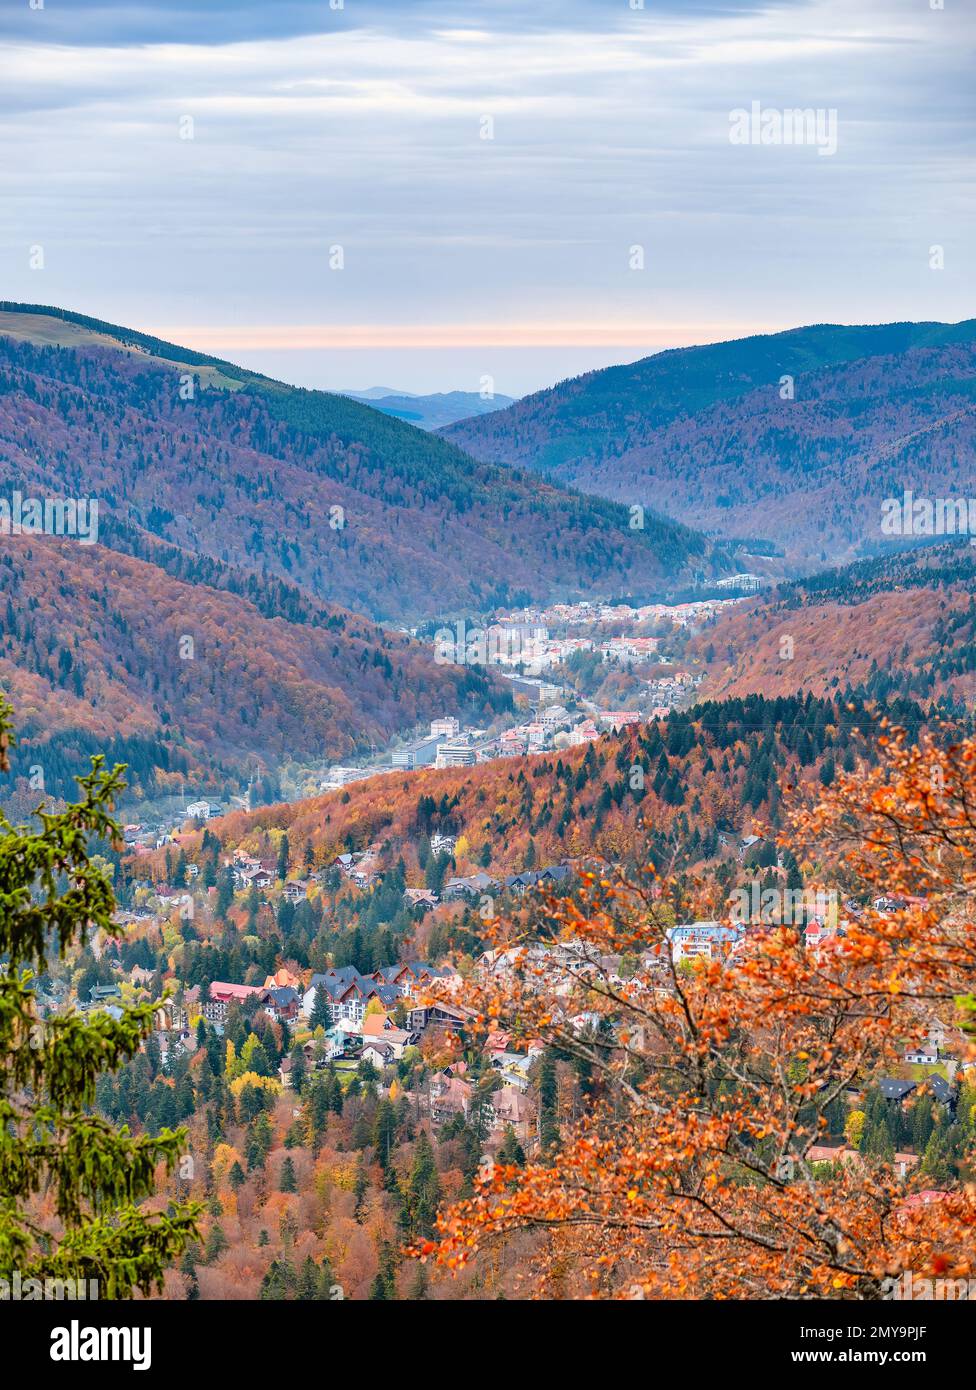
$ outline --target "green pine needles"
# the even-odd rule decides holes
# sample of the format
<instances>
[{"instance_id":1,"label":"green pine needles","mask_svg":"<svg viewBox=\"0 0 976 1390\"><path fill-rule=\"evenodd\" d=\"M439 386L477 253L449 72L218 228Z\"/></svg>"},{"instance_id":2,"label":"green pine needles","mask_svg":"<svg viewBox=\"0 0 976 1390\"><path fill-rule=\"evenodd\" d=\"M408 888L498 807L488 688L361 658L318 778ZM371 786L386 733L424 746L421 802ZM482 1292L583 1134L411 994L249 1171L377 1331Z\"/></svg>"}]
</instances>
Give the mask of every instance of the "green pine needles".
<instances>
[{"instance_id":1,"label":"green pine needles","mask_svg":"<svg viewBox=\"0 0 976 1390\"><path fill-rule=\"evenodd\" d=\"M124 786L121 766L105 772L99 756L87 776L78 778L80 798L60 813L36 812L37 826L13 826L0 811L0 1144L0 1279L27 1281L96 1281L98 1298L121 1299L161 1289L164 1269L196 1235L196 1204L172 1203L166 1211L145 1211L139 1204L154 1192L157 1167L172 1171L187 1151L186 1129L137 1137L94 1114L96 1079L134 1056L151 1031L158 1001L124 1008L118 1020L104 1012L39 1017L34 983L54 951L63 956L99 929L118 935L110 877L89 851L90 841L121 839L119 827L111 817L113 800ZM12 726L10 705L0 695L0 769L7 771Z\"/></svg>"}]
</instances>

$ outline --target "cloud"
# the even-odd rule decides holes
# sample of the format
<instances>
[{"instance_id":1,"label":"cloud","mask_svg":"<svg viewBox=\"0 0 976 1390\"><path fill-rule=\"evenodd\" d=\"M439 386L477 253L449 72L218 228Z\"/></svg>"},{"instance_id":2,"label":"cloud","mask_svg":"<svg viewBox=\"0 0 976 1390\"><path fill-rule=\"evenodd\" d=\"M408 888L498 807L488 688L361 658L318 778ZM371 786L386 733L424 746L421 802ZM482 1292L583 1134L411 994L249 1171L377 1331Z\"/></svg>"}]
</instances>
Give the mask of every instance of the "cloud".
<instances>
[{"instance_id":1,"label":"cloud","mask_svg":"<svg viewBox=\"0 0 976 1390\"><path fill-rule=\"evenodd\" d=\"M619 324L651 344L686 326L953 317L972 312L972 205L964 196L972 139L965 13L931 11L912 0L823 0L767 6L599 3L377 3L347 0L343 12L322 3L83 4L60 0L57 7L0 18L7 37L0 115L5 152L0 240L8 295L64 304L132 324L222 325L250 332L325 326L350 345L358 329L448 327L462 338L483 326L578 328L586 343ZM836 108L840 136L836 156L820 159L813 148L730 145L729 112L757 100L765 106ZM928 247L946 246L946 272L928 270ZM28 270L28 247L45 246L45 271ZM644 270L632 270L634 247L642 248Z\"/></svg>"}]
</instances>

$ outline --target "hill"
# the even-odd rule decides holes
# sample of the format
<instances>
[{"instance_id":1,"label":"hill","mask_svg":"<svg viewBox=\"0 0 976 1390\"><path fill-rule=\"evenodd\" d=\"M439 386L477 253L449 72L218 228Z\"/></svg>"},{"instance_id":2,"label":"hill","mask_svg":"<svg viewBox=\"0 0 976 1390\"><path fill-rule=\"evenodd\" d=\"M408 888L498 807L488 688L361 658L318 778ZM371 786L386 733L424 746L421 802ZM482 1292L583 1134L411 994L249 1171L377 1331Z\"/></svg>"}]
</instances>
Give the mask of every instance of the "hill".
<instances>
[{"instance_id":1,"label":"hill","mask_svg":"<svg viewBox=\"0 0 976 1390\"><path fill-rule=\"evenodd\" d=\"M582 747L517 760L500 759L469 769L389 774L310 800L233 814L207 827L224 851L239 848L267 856L276 841L272 832L287 831L296 867L310 844L316 866L329 865L337 854L380 846L377 868L393 868L402 858L408 883L425 883L418 847L423 837L439 831L459 837L450 873L516 873L528 867L595 855L610 862L645 861L688 867L721 853L721 837L747 833L755 817L779 826L782 788L830 782L839 765L850 770L875 758L874 741L883 714L916 729L924 716L916 703L895 700L882 710L861 700L791 695L774 699L752 693L742 698L710 701ZM191 859L202 847L198 836L182 842Z\"/></svg>"},{"instance_id":2,"label":"hill","mask_svg":"<svg viewBox=\"0 0 976 1390\"><path fill-rule=\"evenodd\" d=\"M780 586L769 593L725 612L690 644L689 657L702 663L707 673L701 691L718 698L761 692L768 696L789 695L799 690L823 697L852 688L868 699L910 698L927 705L936 700L956 712L976 706L976 553L969 545L955 543L879 557Z\"/></svg>"},{"instance_id":3,"label":"hill","mask_svg":"<svg viewBox=\"0 0 976 1390\"><path fill-rule=\"evenodd\" d=\"M792 563L805 566L872 553L882 547L881 502L911 489L920 496L970 495L969 463L976 440L976 319L956 324L906 323L861 327L821 325L712 345L676 350L588 374L523 399L506 410L446 428L444 435L479 458L520 466L627 503L649 505L690 525L726 537L766 537L784 545Z\"/></svg>"},{"instance_id":4,"label":"hill","mask_svg":"<svg viewBox=\"0 0 976 1390\"><path fill-rule=\"evenodd\" d=\"M627 509L473 459L446 441L348 398L286 386L217 359L85 316L39 306L0 303L0 488L38 497L92 497L101 500L100 542L125 548L127 534L156 535L192 554L213 557L240 569L284 578L320 598L386 621L473 614L514 600L578 593L644 591L692 571L722 573L729 565L699 534L649 514L642 529L632 529Z\"/></svg>"},{"instance_id":5,"label":"hill","mask_svg":"<svg viewBox=\"0 0 976 1390\"><path fill-rule=\"evenodd\" d=\"M10 535L0 556L0 684L11 696L18 714L19 745L12 757L14 779L40 767L46 791L64 796L95 751L127 764L131 797L148 796L173 788L183 775L218 787L289 760L346 759L446 710L477 719L510 702L510 695L476 669L435 664L427 647L333 606L319 604L291 585L235 572L215 561L199 561L158 542L145 544L143 559L59 537Z\"/></svg>"}]
</instances>

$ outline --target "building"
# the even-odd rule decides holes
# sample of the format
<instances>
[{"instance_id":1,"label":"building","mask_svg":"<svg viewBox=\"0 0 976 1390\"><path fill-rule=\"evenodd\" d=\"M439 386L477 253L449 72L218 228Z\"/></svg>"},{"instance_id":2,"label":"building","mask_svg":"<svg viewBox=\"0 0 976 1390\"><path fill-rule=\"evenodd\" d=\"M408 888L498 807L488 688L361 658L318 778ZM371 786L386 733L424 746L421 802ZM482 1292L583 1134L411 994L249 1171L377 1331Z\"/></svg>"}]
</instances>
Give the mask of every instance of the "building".
<instances>
[{"instance_id":1,"label":"building","mask_svg":"<svg viewBox=\"0 0 976 1390\"><path fill-rule=\"evenodd\" d=\"M241 985L222 982L212 982L209 986L209 999L200 1007L204 1018L220 1028L226 1020L229 1007L234 1003L239 1004L254 994L262 995L267 992L264 985Z\"/></svg>"},{"instance_id":2,"label":"building","mask_svg":"<svg viewBox=\"0 0 976 1390\"><path fill-rule=\"evenodd\" d=\"M325 790L338 789L367 778L376 775L376 769L365 769L347 766L336 765L328 768L325 776L320 783L320 789Z\"/></svg>"},{"instance_id":3,"label":"building","mask_svg":"<svg viewBox=\"0 0 976 1390\"><path fill-rule=\"evenodd\" d=\"M638 725L642 719L639 711L604 711L599 714L600 723L608 725L612 730L618 730L627 727Z\"/></svg>"},{"instance_id":4,"label":"building","mask_svg":"<svg viewBox=\"0 0 976 1390\"><path fill-rule=\"evenodd\" d=\"M298 1019L302 997L298 991L290 986L271 988L267 990L263 1006L267 1014L276 1022L294 1023Z\"/></svg>"},{"instance_id":5,"label":"building","mask_svg":"<svg viewBox=\"0 0 976 1390\"><path fill-rule=\"evenodd\" d=\"M443 896L445 900L453 900L466 897L475 899L496 887L496 880L486 873L482 871L468 877L455 877L448 880L443 889Z\"/></svg>"},{"instance_id":6,"label":"building","mask_svg":"<svg viewBox=\"0 0 976 1390\"><path fill-rule=\"evenodd\" d=\"M491 1093L491 1126L494 1131L502 1131L511 1126L520 1142L529 1139L531 1131L532 1107L528 1098L515 1086L505 1085Z\"/></svg>"},{"instance_id":7,"label":"building","mask_svg":"<svg viewBox=\"0 0 976 1390\"><path fill-rule=\"evenodd\" d=\"M437 894L428 889L407 888L404 892L404 899L408 906L415 908L419 907L430 908L436 906L439 900Z\"/></svg>"},{"instance_id":8,"label":"building","mask_svg":"<svg viewBox=\"0 0 976 1390\"><path fill-rule=\"evenodd\" d=\"M458 719L453 717L442 717L430 722L430 736L436 738L455 739L460 733L460 724Z\"/></svg>"},{"instance_id":9,"label":"building","mask_svg":"<svg viewBox=\"0 0 976 1390\"><path fill-rule=\"evenodd\" d=\"M459 739L451 742L439 743L436 750L435 767L441 768L473 766L477 760L476 751L469 742Z\"/></svg>"},{"instance_id":10,"label":"building","mask_svg":"<svg viewBox=\"0 0 976 1390\"><path fill-rule=\"evenodd\" d=\"M734 590L742 592L755 592L763 588L768 581L762 576L746 572L736 574L716 582L715 587L724 590Z\"/></svg>"},{"instance_id":11,"label":"building","mask_svg":"<svg viewBox=\"0 0 976 1390\"><path fill-rule=\"evenodd\" d=\"M346 1022L361 1025L371 1000L376 999L384 1008L393 1007L400 996L400 991L396 985L378 981L362 974L352 965L313 975L301 1003L301 1013L309 1019L315 1008L320 989L325 992L330 1023Z\"/></svg>"},{"instance_id":12,"label":"building","mask_svg":"<svg viewBox=\"0 0 976 1390\"><path fill-rule=\"evenodd\" d=\"M392 755L391 762L393 767L411 770L418 767L431 765L436 761L438 750L438 745L442 740L440 736L432 736L413 741L394 751Z\"/></svg>"},{"instance_id":13,"label":"building","mask_svg":"<svg viewBox=\"0 0 976 1390\"><path fill-rule=\"evenodd\" d=\"M472 1086L459 1078L450 1076L446 1073L439 1073L431 1078L429 1086L429 1109L432 1122L438 1125L444 1123L459 1114L466 1118L469 1110L472 1096Z\"/></svg>"},{"instance_id":14,"label":"building","mask_svg":"<svg viewBox=\"0 0 976 1390\"><path fill-rule=\"evenodd\" d=\"M371 1038L363 1044L359 1059L363 1062L370 1062L378 1071L392 1064L396 1059L392 1045L378 1038Z\"/></svg>"},{"instance_id":15,"label":"building","mask_svg":"<svg viewBox=\"0 0 976 1390\"><path fill-rule=\"evenodd\" d=\"M723 959L740 938L741 932L738 928L725 926L716 921L700 921L695 923L678 925L668 929L666 934L671 946L673 964L678 965L684 960L699 957L707 959Z\"/></svg>"},{"instance_id":16,"label":"building","mask_svg":"<svg viewBox=\"0 0 976 1390\"><path fill-rule=\"evenodd\" d=\"M553 704L542 710L539 715L539 721L548 734L559 728L568 726L571 722L572 717L569 712L563 705Z\"/></svg>"}]
</instances>

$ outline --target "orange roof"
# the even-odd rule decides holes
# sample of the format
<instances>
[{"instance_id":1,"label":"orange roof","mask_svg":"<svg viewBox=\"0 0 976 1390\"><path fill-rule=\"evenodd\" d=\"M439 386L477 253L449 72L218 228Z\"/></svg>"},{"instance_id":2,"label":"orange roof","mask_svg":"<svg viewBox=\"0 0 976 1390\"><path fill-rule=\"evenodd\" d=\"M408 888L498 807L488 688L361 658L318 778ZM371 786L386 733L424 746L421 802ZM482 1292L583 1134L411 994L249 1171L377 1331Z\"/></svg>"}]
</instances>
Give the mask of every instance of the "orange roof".
<instances>
[{"instance_id":1,"label":"orange roof","mask_svg":"<svg viewBox=\"0 0 976 1390\"><path fill-rule=\"evenodd\" d=\"M380 1035L389 1025L389 1019L387 1014L383 1013L374 1013L365 1015L363 1020L362 1031L364 1035Z\"/></svg>"}]
</instances>

